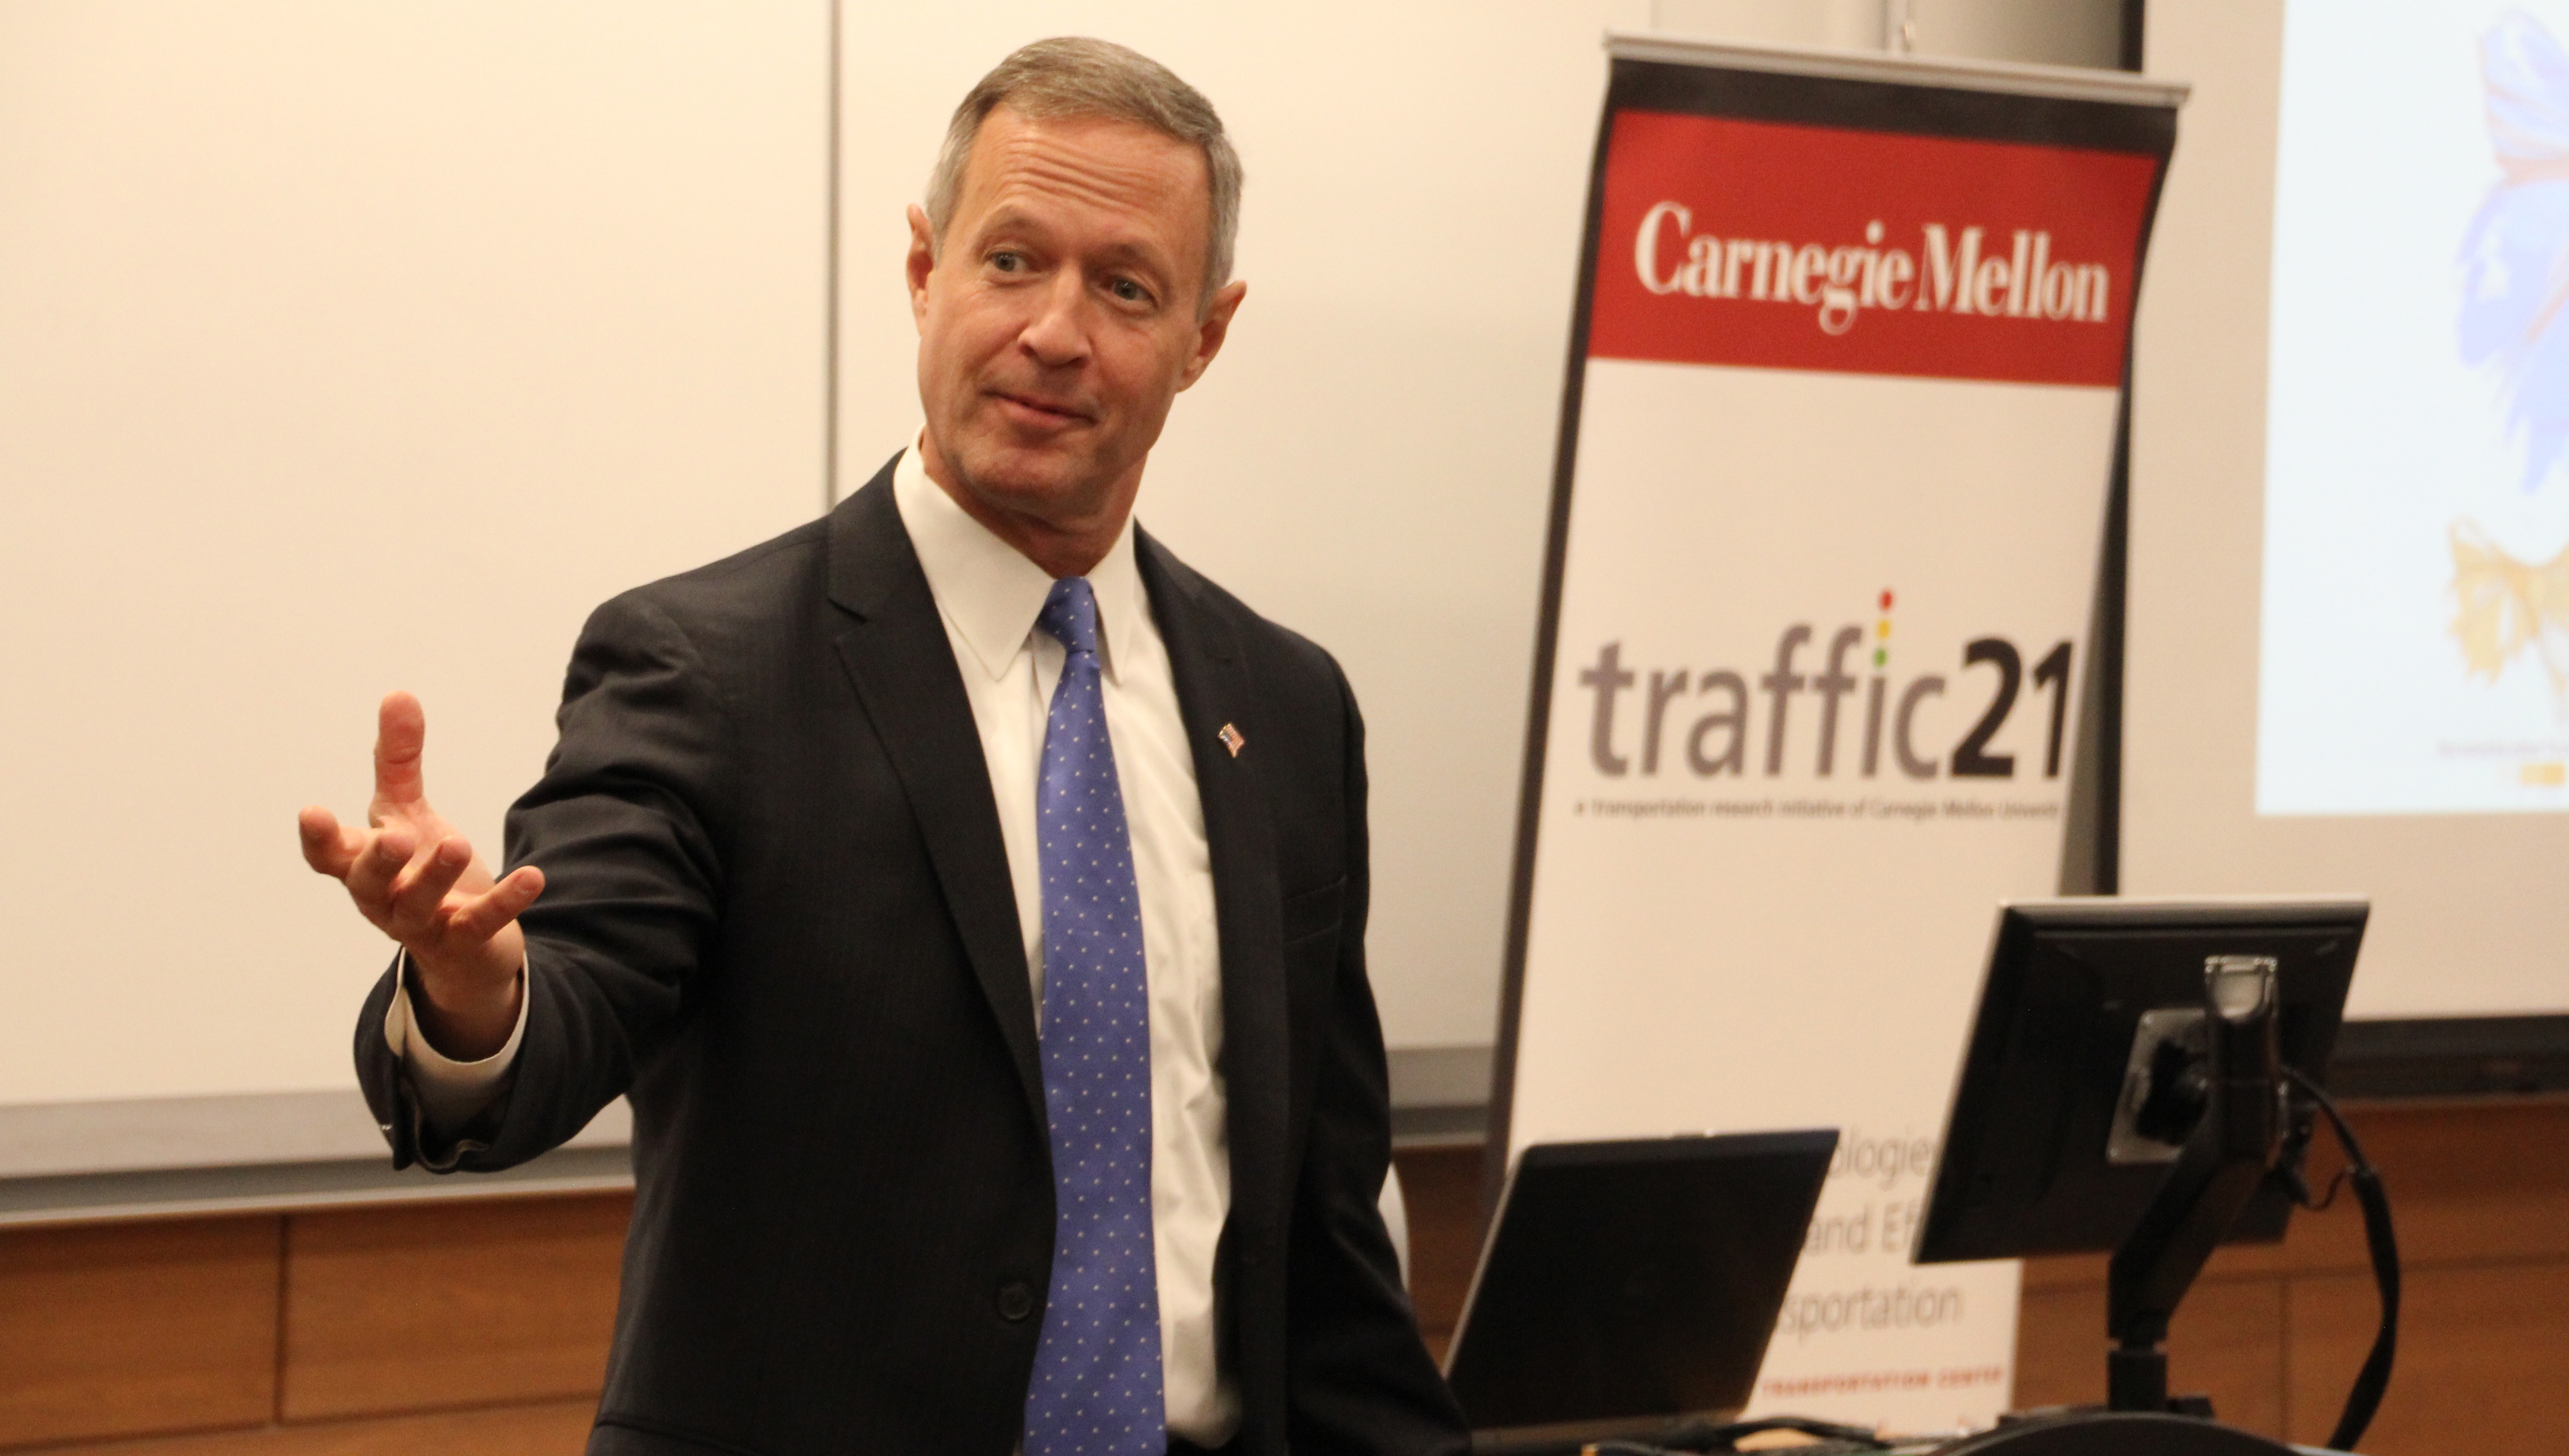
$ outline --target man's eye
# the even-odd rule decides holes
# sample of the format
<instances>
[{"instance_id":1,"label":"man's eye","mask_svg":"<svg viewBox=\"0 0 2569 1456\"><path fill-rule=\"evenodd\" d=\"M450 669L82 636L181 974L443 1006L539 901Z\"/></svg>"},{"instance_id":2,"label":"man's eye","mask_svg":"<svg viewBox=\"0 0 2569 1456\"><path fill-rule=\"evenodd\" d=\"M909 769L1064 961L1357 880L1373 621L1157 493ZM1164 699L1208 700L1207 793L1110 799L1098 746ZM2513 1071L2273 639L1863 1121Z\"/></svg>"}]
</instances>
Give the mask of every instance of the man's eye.
<instances>
[{"instance_id":1,"label":"man's eye","mask_svg":"<svg viewBox=\"0 0 2569 1456\"><path fill-rule=\"evenodd\" d=\"M1141 285L1129 278L1118 278L1110 286L1117 299L1129 302L1140 302L1147 301L1149 294Z\"/></svg>"},{"instance_id":2,"label":"man's eye","mask_svg":"<svg viewBox=\"0 0 2569 1456\"><path fill-rule=\"evenodd\" d=\"M1014 272L1022 270L1023 260L1019 255L1011 252L1003 252L992 255L989 263L995 270L1003 272Z\"/></svg>"}]
</instances>

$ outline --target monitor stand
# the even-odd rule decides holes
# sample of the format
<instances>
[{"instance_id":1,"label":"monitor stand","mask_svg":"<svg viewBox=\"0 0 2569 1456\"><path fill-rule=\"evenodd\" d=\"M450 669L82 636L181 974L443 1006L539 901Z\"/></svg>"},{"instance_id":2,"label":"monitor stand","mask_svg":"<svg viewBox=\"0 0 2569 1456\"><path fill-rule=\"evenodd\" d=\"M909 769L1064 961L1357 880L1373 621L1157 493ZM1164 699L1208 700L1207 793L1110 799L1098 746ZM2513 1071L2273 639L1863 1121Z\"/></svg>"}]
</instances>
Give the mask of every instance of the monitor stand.
<instances>
[{"instance_id":1,"label":"monitor stand","mask_svg":"<svg viewBox=\"0 0 2569 1456\"><path fill-rule=\"evenodd\" d=\"M2280 1456L2293 1448L2204 1418L2205 1401L2169 1401L2165 1338L2175 1308L2220 1242L2284 1152L2287 1130L2273 958L2217 955L2207 964L2201 1060L2152 1090L2154 1095L2201 1108L2163 1185L2112 1259L2109 1276L2108 1408L2018 1420L1939 1449L1938 1456ZM2196 1114L2190 1105L2166 1109L2164 1115L2179 1118Z\"/></svg>"},{"instance_id":2,"label":"monitor stand","mask_svg":"<svg viewBox=\"0 0 2569 1456\"><path fill-rule=\"evenodd\" d=\"M2198 1117L2167 1177L2109 1264L2107 1408L2116 1413L2170 1414L2165 1343L2172 1314L2205 1264L2282 1157L2289 1125L2282 1068L2275 959L2264 956L2212 956L2206 968L2200 1073L2167 1077L2151 1096L2187 1103L2200 1099Z\"/></svg>"}]
</instances>

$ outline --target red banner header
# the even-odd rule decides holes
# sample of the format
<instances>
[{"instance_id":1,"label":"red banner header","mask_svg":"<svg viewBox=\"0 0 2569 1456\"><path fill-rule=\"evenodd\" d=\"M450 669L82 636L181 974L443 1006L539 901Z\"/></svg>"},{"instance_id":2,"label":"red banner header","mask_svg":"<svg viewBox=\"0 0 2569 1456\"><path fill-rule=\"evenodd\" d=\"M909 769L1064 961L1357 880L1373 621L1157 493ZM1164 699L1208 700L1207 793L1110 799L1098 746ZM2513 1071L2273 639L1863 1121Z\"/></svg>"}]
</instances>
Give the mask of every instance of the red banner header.
<instances>
[{"instance_id":1,"label":"red banner header","mask_svg":"<svg viewBox=\"0 0 2569 1456\"><path fill-rule=\"evenodd\" d=\"M1617 114L1608 155L1589 343L1590 357L2112 387L2121 383L2140 234L2158 162L2130 154L1629 111Z\"/></svg>"}]
</instances>

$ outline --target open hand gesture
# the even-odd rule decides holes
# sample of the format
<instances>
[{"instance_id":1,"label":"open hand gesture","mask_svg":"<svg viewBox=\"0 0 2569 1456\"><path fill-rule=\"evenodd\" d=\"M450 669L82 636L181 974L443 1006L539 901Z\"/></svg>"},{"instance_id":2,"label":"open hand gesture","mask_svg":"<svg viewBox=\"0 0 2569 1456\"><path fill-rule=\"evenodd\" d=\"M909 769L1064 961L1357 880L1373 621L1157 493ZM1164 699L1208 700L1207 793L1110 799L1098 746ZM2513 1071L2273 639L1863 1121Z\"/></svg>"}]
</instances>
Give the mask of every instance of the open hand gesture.
<instances>
[{"instance_id":1,"label":"open hand gesture","mask_svg":"<svg viewBox=\"0 0 2569 1456\"><path fill-rule=\"evenodd\" d=\"M517 1021L526 938L516 920L545 888L542 872L528 865L497 881L464 838L428 804L423 787L424 710L412 694L394 691L380 705L374 789L364 830L342 825L329 810L314 805L300 811L298 826L304 858L315 871L341 881L361 914L410 952L413 1007L440 1053L459 1060L478 1060L500 1050Z\"/></svg>"}]
</instances>

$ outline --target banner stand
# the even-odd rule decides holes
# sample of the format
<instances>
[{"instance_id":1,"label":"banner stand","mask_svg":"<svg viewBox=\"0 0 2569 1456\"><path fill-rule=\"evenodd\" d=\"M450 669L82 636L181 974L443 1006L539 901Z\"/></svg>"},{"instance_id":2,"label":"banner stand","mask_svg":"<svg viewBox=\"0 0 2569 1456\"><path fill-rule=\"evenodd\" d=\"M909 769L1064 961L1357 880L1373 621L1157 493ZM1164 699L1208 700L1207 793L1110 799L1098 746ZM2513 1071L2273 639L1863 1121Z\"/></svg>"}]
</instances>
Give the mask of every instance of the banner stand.
<instances>
[{"instance_id":1,"label":"banner stand","mask_svg":"<svg viewBox=\"0 0 2569 1456\"><path fill-rule=\"evenodd\" d=\"M1734 46L1617 33L1590 193L1555 475L1509 926L1489 1187L1534 1142L1823 1126L1841 1128L1842 1143L1752 1407L1922 1431L1986 1424L2010 1403L2018 1296L2015 1264L1912 1269L1907 1258L1998 901L2057 889L2138 274L2184 89L2115 72Z\"/></svg>"}]
</instances>

